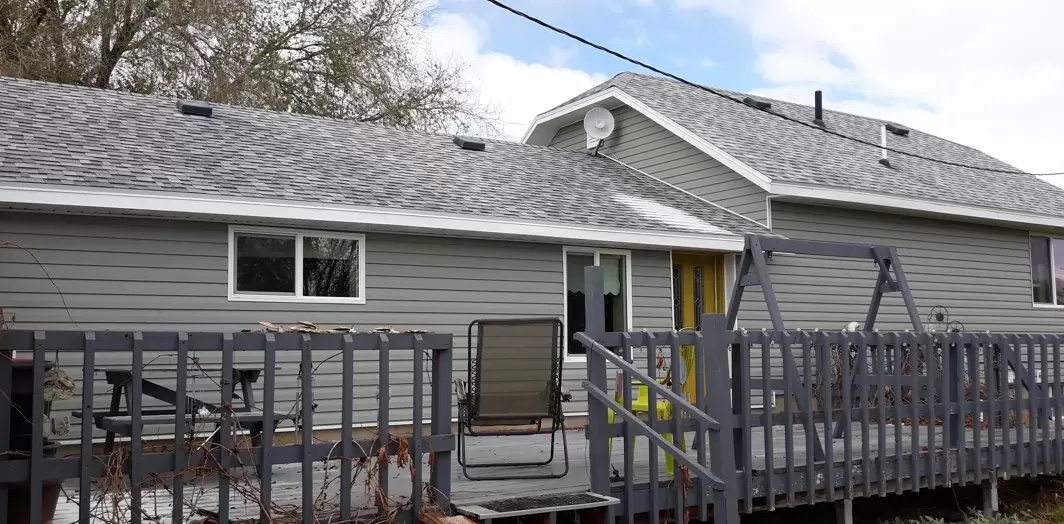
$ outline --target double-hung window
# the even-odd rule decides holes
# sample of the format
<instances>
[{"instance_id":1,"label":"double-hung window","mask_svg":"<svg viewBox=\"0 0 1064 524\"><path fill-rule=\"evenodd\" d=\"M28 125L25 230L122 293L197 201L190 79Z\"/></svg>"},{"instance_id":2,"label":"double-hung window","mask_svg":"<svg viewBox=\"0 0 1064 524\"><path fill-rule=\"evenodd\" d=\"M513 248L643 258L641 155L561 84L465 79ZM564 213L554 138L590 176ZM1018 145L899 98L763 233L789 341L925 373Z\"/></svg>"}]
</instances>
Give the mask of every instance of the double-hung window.
<instances>
[{"instance_id":1,"label":"double-hung window","mask_svg":"<svg viewBox=\"0 0 1064 524\"><path fill-rule=\"evenodd\" d=\"M229 300L276 302L315 302L365 304L365 269L364 258L365 240L363 235L346 233L265 228L231 227L229 235Z\"/></svg>"},{"instance_id":2,"label":"double-hung window","mask_svg":"<svg viewBox=\"0 0 1064 524\"><path fill-rule=\"evenodd\" d=\"M603 250L587 248L566 247L563 251L563 258L566 292L565 298L566 356L584 358L586 350L582 344L574 340L575 333L586 331L584 283L584 268L588 266L602 266L604 275L604 280L605 328L607 332L630 331L632 322L631 293L631 266L630 253L626 251Z\"/></svg>"},{"instance_id":3,"label":"double-hung window","mask_svg":"<svg viewBox=\"0 0 1064 524\"><path fill-rule=\"evenodd\" d=\"M1057 238L1031 235L1030 240L1030 258L1033 301L1035 305L1064 305L1064 238Z\"/></svg>"}]
</instances>

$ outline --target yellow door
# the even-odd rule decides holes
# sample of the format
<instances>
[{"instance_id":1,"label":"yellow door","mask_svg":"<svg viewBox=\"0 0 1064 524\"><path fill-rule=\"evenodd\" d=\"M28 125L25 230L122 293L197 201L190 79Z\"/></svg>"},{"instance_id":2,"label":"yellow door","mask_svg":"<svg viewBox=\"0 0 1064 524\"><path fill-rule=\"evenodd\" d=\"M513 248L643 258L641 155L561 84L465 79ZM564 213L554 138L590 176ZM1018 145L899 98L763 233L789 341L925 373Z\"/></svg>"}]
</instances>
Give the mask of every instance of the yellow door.
<instances>
[{"instance_id":1,"label":"yellow door","mask_svg":"<svg viewBox=\"0 0 1064 524\"><path fill-rule=\"evenodd\" d=\"M675 329L692 328L699 329L702 315L708 313L724 313L725 294L724 277L725 255L714 253L673 253L673 292L675 323Z\"/></svg>"}]
</instances>

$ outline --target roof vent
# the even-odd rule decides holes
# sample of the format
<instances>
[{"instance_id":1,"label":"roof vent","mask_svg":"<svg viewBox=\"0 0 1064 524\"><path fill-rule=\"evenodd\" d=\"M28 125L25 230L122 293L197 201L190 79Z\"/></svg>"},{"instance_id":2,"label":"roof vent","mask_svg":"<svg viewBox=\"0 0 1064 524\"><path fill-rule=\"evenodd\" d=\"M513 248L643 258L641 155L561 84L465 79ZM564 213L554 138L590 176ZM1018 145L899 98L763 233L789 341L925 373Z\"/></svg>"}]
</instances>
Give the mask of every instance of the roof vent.
<instances>
[{"instance_id":1,"label":"roof vent","mask_svg":"<svg viewBox=\"0 0 1064 524\"><path fill-rule=\"evenodd\" d=\"M815 90L815 97L814 118L813 123L820 127L824 127L825 124L823 118L822 90Z\"/></svg>"},{"instance_id":2,"label":"roof vent","mask_svg":"<svg viewBox=\"0 0 1064 524\"><path fill-rule=\"evenodd\" d=\"M744 103L753 107L763 110L767 110L771 108L771 103L766 101L757 100L753 98L748 96L743 99Z\"/></svg>"},{"instance_id":3,"label":"roof vent","mask_svg":"<svg viewBox=\"0 0 1064 524\"><path fill-rule=\"evenodd\" d=\"M213 109L212 106L205 102L184 100L177 100L177 107L181 114L211 117L213 113Z\"/></svg>"},{"instance_id":4,"label":"roof vent","mask_svg":"<svg viewBox=\"0 0 1064 524\"><path fill-rule=\"evenodd\" d=\"M486 146L484 142L473 138L467 137L455 136L453 140L454 144L463 149L479 151L484 151Z\"/></svg>"},{"instance_id":5,"label":"roof vent","mask_svg":"<svg viewBox=\"0 0 1064 524\"><path fill-rule=\"evenodd\" d=\"M903 136L908 136L910 130L902 126L889 123L885 126L887 130L896 135Z\"/></svg>"},{"instance_id":6,"label":"roof vent","mask_svg":"<svg viewBox=\"0 0 1064 524\"><path fill-rule=\"evenodd\" d=\"M887 126L881 126L881 157L878 161L880 164L886 167L891 168L892 166L887 156Z\"/></svg>"}]
</instances>

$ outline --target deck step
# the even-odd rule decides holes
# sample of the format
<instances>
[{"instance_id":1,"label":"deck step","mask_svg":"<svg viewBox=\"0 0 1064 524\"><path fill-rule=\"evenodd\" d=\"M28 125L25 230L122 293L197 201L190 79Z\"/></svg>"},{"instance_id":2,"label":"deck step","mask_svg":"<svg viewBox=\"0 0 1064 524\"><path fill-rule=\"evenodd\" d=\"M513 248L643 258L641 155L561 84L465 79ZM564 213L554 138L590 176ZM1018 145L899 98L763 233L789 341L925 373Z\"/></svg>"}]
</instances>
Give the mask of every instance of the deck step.
<instances>
[{"instance_id":1,"label":"deck step","mask_svg":"<svg viewBox=\"0 0 1064 524\"><path fill-rule=\"evenodd\" d=\"M455 509L459 513L481 521L510 517L540 514L549 514L570 511L579 511L615 505L620 503L620 499L589 492L576 492L507 498L471 504L456 505Z\"/></svg>"}]
</instances>

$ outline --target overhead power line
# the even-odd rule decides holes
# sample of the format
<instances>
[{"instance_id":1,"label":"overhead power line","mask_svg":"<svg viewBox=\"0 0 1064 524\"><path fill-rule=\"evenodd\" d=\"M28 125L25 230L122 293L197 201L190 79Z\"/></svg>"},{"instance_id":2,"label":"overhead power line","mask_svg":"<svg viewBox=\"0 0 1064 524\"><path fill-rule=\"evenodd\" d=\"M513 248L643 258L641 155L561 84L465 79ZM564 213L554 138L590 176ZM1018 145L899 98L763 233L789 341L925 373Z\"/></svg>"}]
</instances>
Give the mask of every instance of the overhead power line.
<instances>
[{"instance_id":1,"label":"overhead power line","mask_svg":"<svg viewBox=\"0 0 1064 524\"><path fill-rule=\"evenodd\" d=\"M760 111L784 120L841 138L875 148L926 161L962 168L996 173L1041 176L1064 175L1064 172L1040 173L1030 173L1018 170L999 169L979 166L926 156L889 147L857 137L851 136L763 108L751 106L743 101L706 86L692 82L683 78L584 38L510 6L498 0L485 0L488 2L511 13L550 30L627 62L644 68L691 87L699 89L754 110Z\"/></svg>"}]
</instances>

